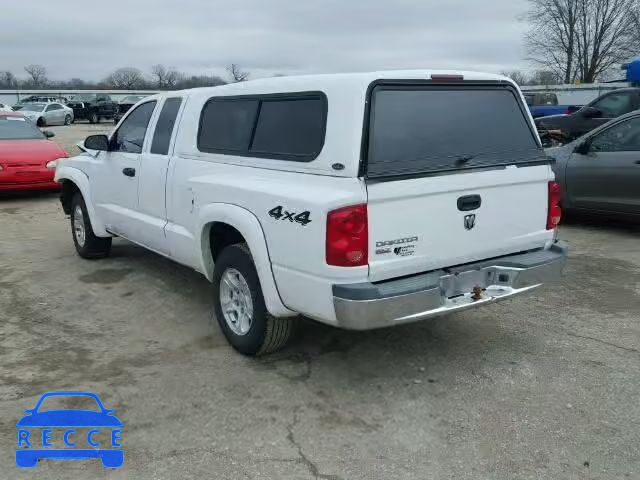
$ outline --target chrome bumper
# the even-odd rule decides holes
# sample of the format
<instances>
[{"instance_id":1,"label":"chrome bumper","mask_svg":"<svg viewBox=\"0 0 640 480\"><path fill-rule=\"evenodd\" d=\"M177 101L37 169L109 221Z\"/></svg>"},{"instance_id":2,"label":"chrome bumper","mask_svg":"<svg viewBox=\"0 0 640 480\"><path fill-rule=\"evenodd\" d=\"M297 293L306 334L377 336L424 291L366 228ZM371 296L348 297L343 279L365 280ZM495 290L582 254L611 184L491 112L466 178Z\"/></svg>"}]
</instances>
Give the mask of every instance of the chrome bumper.
<instances>
[{"instance_id":1,"label":"chrome bumper","mask_svg":"<svg viewBox=\"0 0 640 480\"><path fill-rule=\"evenodd\" d=\"M548 249L496 258L486 261L420 274L405 278L381 282L338 285L333 286L334 304L338 326L348 329L364 330L384 327L416 321L494 302L522 293L559 278L566 262L568 248L564 242L557 242Z\"/></svg>"}]
</instances>

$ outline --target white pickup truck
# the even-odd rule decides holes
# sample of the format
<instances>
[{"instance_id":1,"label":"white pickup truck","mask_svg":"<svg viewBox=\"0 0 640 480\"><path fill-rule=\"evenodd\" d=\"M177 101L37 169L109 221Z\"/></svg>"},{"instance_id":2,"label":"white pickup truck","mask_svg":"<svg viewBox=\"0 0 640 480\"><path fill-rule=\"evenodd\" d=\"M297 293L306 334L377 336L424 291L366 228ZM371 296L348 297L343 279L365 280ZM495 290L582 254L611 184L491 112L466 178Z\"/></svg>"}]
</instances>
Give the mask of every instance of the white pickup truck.
<instances>
[{"instance_id":1,"label":"white pickup truck","mask_svg":"<svg viewBox=\"0 0 640 480\"><path fill-rule=\"evenodd\" d=\"M84 140L87 153L59 162L55 179L63 184L61 200L65 213L71 216L72 237L79 255L88 259L108 256L113 236L122 237L197 270L213 283L214 314L230 344L245 355L263 354L281 347L291 334L294 318L300 314L337 327L362 330L402 324L485 304L527 291L560 276L568 250L556 237L555 228L560 219L560 193L518 86L505 77L471 72L393 71L368 73L283 77L154 95L139 102L124 116L110 136L94 135Z\"/></svg>"}]
</instances>

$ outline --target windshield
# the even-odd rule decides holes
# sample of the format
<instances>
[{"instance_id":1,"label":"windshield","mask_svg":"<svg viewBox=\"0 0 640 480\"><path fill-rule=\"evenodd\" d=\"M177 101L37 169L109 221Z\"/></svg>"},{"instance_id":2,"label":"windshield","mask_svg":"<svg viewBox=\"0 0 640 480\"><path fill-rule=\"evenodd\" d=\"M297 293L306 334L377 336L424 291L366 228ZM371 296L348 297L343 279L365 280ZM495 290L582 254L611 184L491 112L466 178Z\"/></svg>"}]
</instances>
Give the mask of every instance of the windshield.
<instances>
[{"instance_id":1,"label":"windshield","mask_svg":"<svg viewBox=\"0 0 640 480\"><path fill-rule=\"evenodd\" d=\"M122 99L121 102L122 103L136 103L142 99L147 97L145 96L147 95L141 95L137 96L128 96Z\"/></svg>"},{"instance_id":2,"label":"windshield","mask_svg":"<svg viewBox=\"0 0 640 480\"><path fill-rule=\"evenodd\" d=\"M35 104L27 104L21 105L16 107L16 110L27 111L32 111L39 112L43 110L45 106L44 104L37 104L33 103Z\"/></svg>"},{"instance_id":3,"label":"windshield","mask_svg":"<svg viewBox=\"0 0 640 480\"><path fill-rule=\"evenodd\" d=\"M23 117L17 116L0 116L0 140L31 139L45 139L44 135L32 123Z\"/></svg>"},{"instance_id":4,"label":"windshield","mask_svg":"<svg viewBox=\"0 0 640 480\"><path fill-rule=\"evenodd\" d=\"M369 146L367 162L367 173L369 177L426 173L520 163L544 158L543 152L520 106L515 91L501 86L411 87L382 85L375 88L373 93L369 132Z\"/></svg>"}]
</instances>

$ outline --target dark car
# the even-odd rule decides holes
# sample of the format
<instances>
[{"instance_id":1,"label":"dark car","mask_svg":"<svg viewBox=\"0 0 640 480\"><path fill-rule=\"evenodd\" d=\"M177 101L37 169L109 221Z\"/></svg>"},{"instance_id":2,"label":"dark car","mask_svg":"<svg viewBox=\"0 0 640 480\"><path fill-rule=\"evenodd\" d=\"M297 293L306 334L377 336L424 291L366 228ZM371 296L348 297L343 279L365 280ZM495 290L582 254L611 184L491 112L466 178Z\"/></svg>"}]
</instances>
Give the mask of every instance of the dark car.
<instances>
[{"instance_id":1,"label":"dark car","mask_svg":"<svg viewBox=\"0 0 640 480\"><path fill-rule=\"evenodd\" d=\"M562 203L563 209L583 210L630 216L640 220L640 110L620 117L563 146L545 150L547 155L555 159L554 169L557 182L561 185L563 194Z\"/></svg>"},{"instance_id":2,"label":"dark car","mask_svg":"<svg viewBox=\"0 0 640 480\"><path fill-rule=\"evenodd\" d=\"M76 95L68 102L68 106L73 109L75 119L85 119L92 123L98 123L102 119L113 119L116 113L117 108L116 104L109 95L100 93L96 94L87 93Z\"/></svg>"},{"instance_id":3,"label":"dark car","mask_svg":"<svg viewBox=\"0 0 640 480\"><path fill-rule=\"evenodd\" d=\"M640 108L640 88L625 88L606 93L573 113L568 115L557 115L538 118L535 122L543 138L547 137L547 132L554 132L557 139L564 143L568 143L615 118Z\"/></svg>"},{"instance_id":4,"label":"dark car","mask_svg":"<svg viewBox=\"0 0 640 480\"><path fill-rule=\"evenodd\" d=\"M131 95L125 97L117 103L117 109L116 113L114 117L114 123L118 123L118 122L131 107L141 100L147 97L149 95Z\"/></svg>"}]
</instances>

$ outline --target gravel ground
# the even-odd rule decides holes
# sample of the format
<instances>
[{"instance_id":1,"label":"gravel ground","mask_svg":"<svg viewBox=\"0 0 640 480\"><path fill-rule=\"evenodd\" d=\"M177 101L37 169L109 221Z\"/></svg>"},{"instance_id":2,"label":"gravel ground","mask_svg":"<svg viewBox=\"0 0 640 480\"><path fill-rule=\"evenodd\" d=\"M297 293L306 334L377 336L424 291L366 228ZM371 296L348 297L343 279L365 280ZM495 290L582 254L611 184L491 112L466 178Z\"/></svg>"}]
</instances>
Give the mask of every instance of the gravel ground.
<instances>
[{"instance_id":1,"label":"gravel ground","mask_svg":"<svg viewBox=\"0 0 640 480\"><path fill-rule=\"evenodd\" d=\"M640 228L593 219L575 219L561 228L561 237L571 243L571 255L563 282L502 303L412 325L363 333L342 331L304 320L297 336L286 350L260 359L243 358L229 347L211 317L211 291L201 275L120 239L115 241L111 258L86 262L74 253L69 226L54 194L0 197L0 451L0 478L155 478L394 479L640 479ZM17 435L16 422L44 391L81 390L96 392L123 422L124 467L115 470L105 469L98 460L41 460L33 470L18 469L13 462ZM55 131L93 133L105 127L83 125ZM57 134L65 146L79 141ZM60 432L54 431L54 444L60 444Z\"/></svg>"},{"instance_id":2,"label":"gravel ground","mask_svg":"<svg viewBox=\"0 0 640 480\"><path fill-rule=\"evenodd\" d=\"M72 156L79 154L80 151L76 144L88 136L98 134L108 134L113 130L114 126L113 122L105 120L98 124L90 124L87 122L80 120L69 126L50 126L45 129L56 133L52 140L58 143Z\"/></svg>"}]
</instances>

